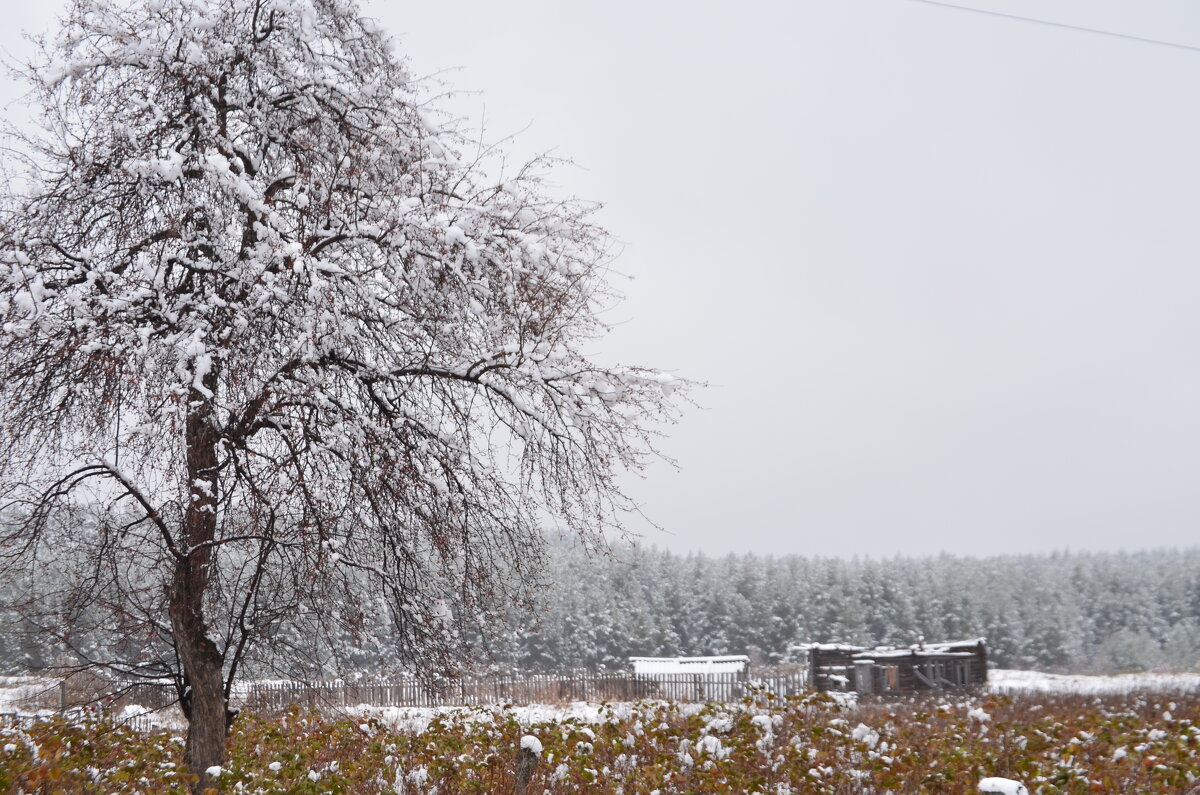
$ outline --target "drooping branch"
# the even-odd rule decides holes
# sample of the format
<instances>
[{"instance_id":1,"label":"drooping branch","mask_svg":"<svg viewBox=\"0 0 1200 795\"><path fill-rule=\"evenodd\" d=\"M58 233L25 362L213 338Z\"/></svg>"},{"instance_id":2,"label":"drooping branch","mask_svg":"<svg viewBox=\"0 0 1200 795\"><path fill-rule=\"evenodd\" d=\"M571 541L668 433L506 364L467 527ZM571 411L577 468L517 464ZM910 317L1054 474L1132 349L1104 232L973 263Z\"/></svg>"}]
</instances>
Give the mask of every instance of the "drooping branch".
<instances>
[{"instance_id":1,"label":"drooping branch","mask_svg":"<svg viewBox=\"0 0 1200 795\"><path fill-rule=\"evenodd\" d=\"M654 371L604 366L582 352L607 330L601 315L617 298L605 282L611 244L586 203L557 199L543 184L545 159L506 173L497 152L440 123L380 32L346 1L287 4L229 0L126 5L110 0L80 0L30 79L45 108L45 132L22 143L42 164L0 221L0 405L4 428L29 427L29 434L0 433L0 495L23 515L4 524L0 554L28 563L67 508L80 509L90 488L96 533L65 544L48 605L79 624L63 641L81 661L113 660L104 622L130 628L131 669L170 670L200 747L189 738L188 763L205 771L224 733L223 705L239 675L272 664L272 646L324 664L344 641L376 635L376 646L430 675L460 647L463 625L525 599L536 582L547 515L595 540L631 506L618 475L654 456L657 427L678 416L678 394L689 385Z\"/></svg>"}]
</instances>

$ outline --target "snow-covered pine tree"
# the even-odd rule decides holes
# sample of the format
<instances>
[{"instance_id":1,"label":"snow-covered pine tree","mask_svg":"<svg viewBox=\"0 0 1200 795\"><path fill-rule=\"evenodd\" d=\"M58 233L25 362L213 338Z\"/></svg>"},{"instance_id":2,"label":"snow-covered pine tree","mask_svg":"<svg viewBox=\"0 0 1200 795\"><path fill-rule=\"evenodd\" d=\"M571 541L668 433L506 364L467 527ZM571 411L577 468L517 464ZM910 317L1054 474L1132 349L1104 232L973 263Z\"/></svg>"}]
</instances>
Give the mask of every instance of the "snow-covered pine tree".
<instances>
[{"instance_id":1,"label":"snow-covered pine tree","mask_svg":"<svg viewBox=\"0 0 1200 795\"><path fill-rule=\"evenodd\" d=\"M596 534L629 506L615 478L653 455L657 424L674 416L679 382L652 369L600 367L581 352L604 328L597 311L615 298L604 281L610 238L590 220L591 206L548 194L538 161L509 172L463 153L480 151L431 110L380 30L348 0L76 0L27 75L43 126L7 146L25 152L25 168L8 183L0 218L0 472L6 564L31 566L65 539L95 566L78 568L71 599L120 616L132 639L82 660L130 675L174 676L190 725L185 759L206 785L206 769L223 761L227 698L246 654L287 626L313 632L369 628L373 611L389 610L406 646L428 656L454 644L456 617L479 614L495 596L521 599L543 556L538 526L548 513L577 533ZM94 514L94 528L74 536L53 517L70 504ZM69 646L73 627L46 623Z\"/></svg>"}]
</instances>

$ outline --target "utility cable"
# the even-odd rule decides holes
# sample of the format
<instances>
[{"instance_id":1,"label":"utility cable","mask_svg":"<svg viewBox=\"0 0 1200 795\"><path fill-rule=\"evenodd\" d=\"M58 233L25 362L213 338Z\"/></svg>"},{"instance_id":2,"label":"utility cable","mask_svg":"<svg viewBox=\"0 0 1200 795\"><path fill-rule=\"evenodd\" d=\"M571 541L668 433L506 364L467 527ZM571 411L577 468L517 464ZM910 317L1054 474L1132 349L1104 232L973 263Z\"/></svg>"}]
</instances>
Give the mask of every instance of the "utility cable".
<instances>
[{"instance_id":1,"label":"utility cable","mask_svg":"<svg viewBox=\"0 0 1200 795\"><path fill-rule=\"evenodd\" d=\"M1050 26L1083 32L1126 39L1144 43L1200 52L1200 46L1195 46L1153 39L1127 34L1046 20L979 8L958 5L938 0L911 0L913 1L941 7Z\"/></svg>"}]
</instances>

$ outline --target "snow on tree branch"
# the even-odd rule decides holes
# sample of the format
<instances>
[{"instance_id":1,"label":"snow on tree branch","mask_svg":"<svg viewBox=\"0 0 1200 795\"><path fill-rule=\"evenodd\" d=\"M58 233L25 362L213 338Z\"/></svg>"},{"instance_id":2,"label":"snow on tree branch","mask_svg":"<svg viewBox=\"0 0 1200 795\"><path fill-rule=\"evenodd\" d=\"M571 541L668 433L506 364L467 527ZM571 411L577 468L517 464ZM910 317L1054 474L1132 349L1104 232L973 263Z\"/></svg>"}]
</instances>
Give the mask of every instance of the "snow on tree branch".
<instances>
[{"instance_id":1,"label":"snow on tree branch","mask_svg":"<svg viewBox=\"0 0 1200 795\"><path fill-rule=\"evenodd\" d=\"M648 462L663 423L674 421L687 382L648 368L604 366L583 353L606 329L598 313L617 299L605 280L611 238L592 221L592 204L554 196L542 182L549 163L537 160L501 180L495 154L463 157L474 145L441 119L376 25L343 0L78 0L27 76L42 110L42 130L13 144L31 159L0 215L0 462L5 516L22 516L0 540L24 547L47 532L47 504L80 510L61 489L64 468L94 488L89 503L128 513L123 522L98 520L106 554L137 562L142 614L152 615L155 587L164 595L175 642L191 631L204 642L180 650L184 674L216 644L230 678L249 636L285 620L253 621L262 592L289 605L350 602L371 582L414 645L445 645L448 609L472 613L502 594L518 596L533 580L541 549L538 527L546 516L593 538L631 508L617 477ZM146 524L160 532L151 555L141 529Z\"/></svg>"}]
</instances>

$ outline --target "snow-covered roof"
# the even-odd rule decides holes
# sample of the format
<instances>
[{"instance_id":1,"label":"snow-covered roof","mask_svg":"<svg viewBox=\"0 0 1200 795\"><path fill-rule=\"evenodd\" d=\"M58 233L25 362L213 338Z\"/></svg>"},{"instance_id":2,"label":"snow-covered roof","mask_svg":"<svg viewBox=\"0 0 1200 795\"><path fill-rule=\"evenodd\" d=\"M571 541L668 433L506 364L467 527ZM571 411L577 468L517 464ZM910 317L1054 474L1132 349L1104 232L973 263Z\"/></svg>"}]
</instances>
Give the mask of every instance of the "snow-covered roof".
<instances>
[{"instance_id":1,"label":"snow-covered roof","mask_svg":"<svg viewBox=\"0 0 1200 795\"><path fill-rule=\"evenodd\" d=\"M806 643L789 646L789 651L809 651L813 650L828 651L834 651L857 652L865 650L865 647L856 645L835 643Z\"/></svg>"},{"instance_id":2,"label":"snow-covered roof","mask_svg":"<svg viewBox=\"0 0 1200 795\"><path fill-rule=\"evenodd\" d=\"M812 650L848 653L857 659L893 658L918 656L959 657L975 656L973 649L981 644L986 644L986 638L981 637L972 639L918 644L907 646L878 646L872 649L861 646L831 643L824 644L812 643L789 647L798 650Z\"/></svg>"},{"instance_id":3,"label":"snow-covered roof","mask_svg":"<svg viewBox=\"0 0 1200 795\"><path fill-rule=\"evenodd\" d=\"M927 647L923 649L910 648L862 651L853 655L855 660L862 660L869 659L873 660L920 657L957 658L970 658L975 656L974 652L964 651L950 651L940 647Z\"/></svg>"},{"instance_id":4,"label":"snow-covered roof","mask_svg":"<svg viewBox=\"0 0 1200 795\"><path fill-rule=\"evenodd\" d=\"M986 637L978 637L969 639L950 641L941 641L934 643L924 643L925 650L946 649L953 647L973 647L982 644L986 644ZM916 644L909 648L919 648Z\"/></svg>"},{"instance_id":5,"label":"snow-covered roof","mask_svg":"<svg viewBox=\"0 0 1200 795\"><path fill-rule=\"evenodd\" d=\"M655 658L651 657L630 657L629 661L635 673L669 674L674 673L723 673L743 671L750 662L749 657L744 655L728 655L724 656Z\"/></svg>"}]
</instances>

